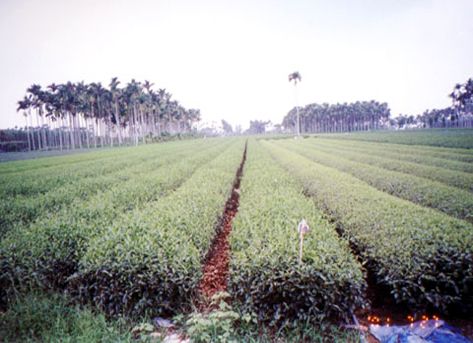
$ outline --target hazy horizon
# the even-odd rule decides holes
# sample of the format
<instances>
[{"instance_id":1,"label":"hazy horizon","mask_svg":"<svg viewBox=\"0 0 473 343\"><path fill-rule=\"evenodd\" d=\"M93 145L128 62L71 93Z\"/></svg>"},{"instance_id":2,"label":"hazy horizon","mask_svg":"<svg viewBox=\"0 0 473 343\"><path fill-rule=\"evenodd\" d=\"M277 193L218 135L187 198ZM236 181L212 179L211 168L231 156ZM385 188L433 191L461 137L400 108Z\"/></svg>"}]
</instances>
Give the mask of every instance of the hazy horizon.
<instances>
[{"instance_id":1,"label":"hazy horizon","mask_svg":"<svg viewBox=\"0 0 473 343\"><path fill-rule=\"evenodd\" d=\"M200 108L203 121L226 120L232 124L247 127L250 120L259 119L279 123L294 105L293 85L286 80L289 73L298 70L302 76L299 92L299 104L347 102L372 99L389 104L392 114L418 114L428 109L450 106L448 95L454 86L473 76L473 47L470 36L473 31L473 1L416 0L412 1L199 1L22 1L2 0L0 4L0 43L3 48L0 57L0 128L24 126L24 119L16 110L16 102L24 96L27 87L34 83L43 85L70 81L101 82L106 85L114 75L124 84L133 78L140 81L149 80L158 88L165 88L187 108Z\"/></svg>"}]
</instances>

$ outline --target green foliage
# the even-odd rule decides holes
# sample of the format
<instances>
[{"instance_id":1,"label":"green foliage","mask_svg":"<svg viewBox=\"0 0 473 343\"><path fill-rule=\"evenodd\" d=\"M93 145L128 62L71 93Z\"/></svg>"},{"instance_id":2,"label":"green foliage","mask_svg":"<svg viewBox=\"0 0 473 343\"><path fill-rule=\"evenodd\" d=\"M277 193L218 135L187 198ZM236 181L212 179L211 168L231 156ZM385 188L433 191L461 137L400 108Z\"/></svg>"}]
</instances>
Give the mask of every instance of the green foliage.
<instances>
[{"instance_id":1,"label":"green foliage","mask_svg":"<svg viewBox=\"0 0 473 343\"><path fill-rule=\"evenodd\" d=\"M243 325L241 321L237 331L238 342L259 343L272 343L276 342L295 343L299 343L303 342L310 343L360 343L360 333L352 330L345 330L336 325L324 323L312 323L306 322L300 323L296 328L286 327L276 330L272 327L265 325Z\"/></svg>"},{"instance_id":2,"label":"green foliage","mask_svg":"<svg viewBox=\"0 0 473 343\"><path fill-rule=\"evenodd\" d=\"M5 163L0 164L0 196L15 196L20 195L29 196L43 194L74 182L81 181L85 178L90 178L114 172L118 169L126 168L160 156L174 153L193 145L189 143L144 146L134 150L127 148L112 150L96 152L51 158ZM192 144L205 146L203 140Z\"/></svg>"},{"instance_id":3,"label":"green foliage","mask_svg":"<svg viewBox=\"0 0 473 343\"><path fill-rule=\"evenodd\" d=\"M142 323L133 327L122 319L114 320L107 320L103 314L95 310L93 311L87 307L73 305L68 298L55 294L42 294L30 293L14 301L6 312L0 313L0 336L3 342L68 342L72 343L81 342L85 343L94 342L157 342L148 338L147 333L154 331L153 325L146 323ZM184 323L184 328L194 342L273 342L277 341L290 342L325 342L328 338L332 342L358 342L357 337L341 330L334 326L322 325L317 326L302 324L296 329L285 329L276 332L265 326L259 326L249 320L249 316L241 315L227 304L222 302L219 309L206 315L192 313Z\"/></svg>"},{"instance_id":4,"label":"green foliage","mask_svg":"<svg viewBox=\"0 0 473 343\"><path fill-rule=\"evenodd\" d=\"M226 301L228 298L228 293L224 292L219 292L213 298L213 305L217 308L208 313L192 313L187 317L183 327L192 342L254 342L262 343L285 342L335 342L352 343L359 342L359 333L355 332L349 332L339 328L337 325L332 325L325 322L313 322L307 321L298 323L297 327L291 327L285 326L276 328L258 320L254 313L243 313L229 305Z\"/></svg>"},{"instance_id":5,"label":"green foliage","mask_svg":"<svg viewBox=\"0 0 473 343\"><path fill-rule=\"evenodd\" d=\"M314 207L313 202L302 194L303 189L290 175L277 165L257 142L252 142L249 146L247 165L241 185L240 206L230 238L232 257L230 264L230 291L243 311L248 313L256 312L260 320L281 324L295 324L309 320L314 321L330 318L345 318L354 308L363 305L362 293L364 282L360 266L351 255L347 242L339 239L334 227L322 218L322 214ZM303 266L298 263L299 249L299 236L297 232L297 224L303 217L307 220L312 230L305 238L304 245Z\"/></svg>"},{"instance_id":6,"label":"green foliage","mask_svg":"<svg viewBox=\"0 0 473 343\"><path fill-rule=\"evenodd\" d=\"M324 138L330 138L367 141L391 143L397 144L418 145L445 147L461 149L473 149L473 129L423 129L421 130L379 131L367 132L358 132L334 134L325 134L320 136Z\"/></svg>"},{"instance_id":7,"label":"green foliage","mask_svg":"<svg viewBox=\"0 0 473 343\"><path fill-rule=\"evenodd\" d=\"M377 143L361 141L326 139L319 138L307 140L317 146L333 149L353 152L355 154L361 153L387 158L421 164L468 173L473 173L473 151L444 148L441 149L424 146L412 146L382 143Z\"/></svg>"},{"instance_id":8,"label":"green foliage","mask_svg":"<svg viewBox=\"0 0 473 343\"><path fill-rule=\"evenodd\" d=\"M25 172L14 174L2 181L8 182L8 187L2 187L3 191L15 189L21 189L23 194L8 196L4 195L0 201L0 213L4 213L0 218L0 238L13 227L18 228L26 226L36 218L53 216L63 208L72 204L78 206L98 193L122 185L128 181L131 174L134 178L147 177L156 169L165 166L180 157L185 157L188 152L181 147L159 148L154 151L147 151L142 149L131 156L127 156L114 160L105 159L94 163L75 163L75 172L72 166L68 172L64 173L57 168L46 168L34 178L33 175L27 176ZM49 186L50 190L44 192L40 191L36 192L36 185L41 185L41 188ZM196 144L196 149L202 144Z\"/></svg>"},{"instance_id":9,"label":"green foliage","mask_svg":"<svg viewBox=\"0 0 473 343\"><path fill-rule=\"evenodd\" d=\"M95 235L91 240L82 259L79 273L71 282L72 291L82 297L95 303L107 312L112 314L125 313L131 315L139 315L149 309L157 314L168 313L188 308L194 290L201 278L202 262L215 234L215 228L230 192L235 173L242 158L243 141L239 140L234 142L226 151L213 160L199 168L195 173L174 192L140 210L114 220L112 225L106 228L101 235Z\"/></svg>"},{"instance_id":10,"label":"green foliage","mask_svg":"<svg viewBox=\"0 0 473 343\"><path fill-rule=\"evenodd\" d=\"M425 178L435 181L441 182L447 185L460 188L469 191L473 191L473 174L464 172L445 169L431 166L388 158L375 156L371 154L362 154L351 151L345 151L341 149L336 151L336 154L341 157L354 161L363 163L389 170Z\"/></svg>"},{"instance_id":11,"label":"green foliage","mask_svg":"<svg viewBox=\"0 0 473 343\"><path fill-rule=\"evenodd\" d=\"M120 218L127 218L144 206L148 206L157 200L171 193L178 187L201 165L207 162L225 149L230 142L220 145L209 143L208 147L203 149L198 145L193 149L188 149L186 157L181 159L179 154L174 154L165 167L152 170L146 174L127 175L127 180L115 185L106 191L99 193L85 202L77 198L70 206L64 208L58 213L43 217L28 227L10 231L0 243L0 284L4 292L12 288L27 288L31 286L52 287L64 287L67 283L68 277L78 270L78 262L85 253L90 242L96 237L101 237L114 222L120 223Z\"/></svg>"},{"instance_id":12,"label":"green foliage","mask_svg":"<svg viewBox=\"0 0 473 343\"><path fill-rule=\"evenodd\" d=\"M388 286L394 300L414 308L459 309L471 314L473 299L473 225L414 203L434 208L456 217L472 221L471 171L472 153L468 150L386 144L390 150L384 155L380 144L322 139L301 140L251 140L241 188L240 206L230 238L231 250L229 289L235 308L222 301L218 310L204 315L193 314L185 323L194 341L325 341L332 330L318 326L328 319L345 318L353 309L363 305L364 279L362 269L349 249L349 242L357 249L364 264L374 272L378 284ZM0 243L0 301L15 293L25 293L32 288L66 289L73 298L92 303L111 315L169 314L192 309L191 300L202 275L202 266L242 156L244 141L211 139L120 149L0 165L0 231L6 233ZM95 341L120 340L121 331L86 309L55 304L61 300L27 297L10 305L9 316L1 315L0 335L8 340L65 341ZM312 229L305 237L303 263L299 265L297 224L304 217ZM332 341L350 341L353 337L337 330ZM335 227L345 236L338 238Z\"/></svg>"},{"instance_id":13,"label":"green foliage","mask_svg":"<svg viewBox=\"0 0 473 343\"><path fill-rule=\"evenodd\" d=\"M338 149L326 148L319 144L314 144L303 142L285 142L284 146L317 162L350 174L378 189L382 191L427 207L431 207L458 218L467 220L473 223L473 193L435 181L399 172L383 169L369 164L361 163L354 161L358 156L365 156L371 153L362 154L355 152L350 152L351 160L340 156L348 155Z\"/></svg>"},{"instance_id":14,"label":"green foliage","mask_svg":"<svg viewBox=\"0 0 473 343\"><path fill-rule=\"evenodd\" d=\"M473 283L473 226L468 223L394 197L370 187L365 183L349 175L313 162L268 142L263 142L277 160L290 172L303 183L305 190L314 200L317 206L323 209L358 249L363 259L374 272L378 283L388 286L394 299L411 307L427 307L443 310L454 308L466 312L471 311Z\"/></svg>"},{"instance_id":15,"label":"green foliage","mask_svg":"<svg viewBox=\"0 0 473 343\"><path fill-rule=\"evenodd\" d=\"M297 113L299 113L301 130L300 133L319 132L336 132L360 130L371 130L385 127L389 121L390 111L389 107L387 103L382 103L372 100L370 101L358 101L353 103L321 104L313 103L303 106L291 109L283 119L282 124L286 129L291 129L297 126Z\"/></svg>"},{"instance_id":16,"label":"green foliage","mask_svg":"<svg viewBox=\"0 0 473 343\"><path fill-rule=\"evenodd\" d=\"M0 314L0 336L3 342L89 342L131 342L133 337L127 332L126 324L118 322L108 322L102 313L94 313L89 309L68 304L67 298L57 295L46 295L28 294L14 302L6 312Z\"/></svg>"},{"instance_id":17,"label":"green foliage","mask_svg":"<svg viewBox=\"0 0 473 343\"><path fill-rule=\"evenodd\" d=\"M106 148L94 150L63 150L35 151L27 152L19 156L17 160L8 160L9 154L0 155L1 157L0 161L5 163L0 163L0 175L11 173L29 172L33 170L38 170L49 167L60 166L67 168L70 165L75 163L89 161L89 162L106 159L112 156L116 158L128 154L132 155L135 152L146 150L153 150L157 148L154 146L144 146L137 149L134 147Z\"/></svg>"},{"instance_id":18,"label":"green foliage","mask_svg":"<svg viewBox=\"0 0 473 343\"><path fill-rule=\"evenodd\" d=\"M171 100L172 95L162 88L157 91L153 91L153 84L148 81L138 82L133 79L122 88L118 79L113 77L107 89L99 83L69 82L62 84L51 84L44 89L39 84L34 84L27 88L24 98L18 101L17 111L21 111L27 122L33 123L32 115L35 111L38 126L25 126L26 130L0 131L0 140L22 139L29 150L72 149L95 146L131 144L135 145L156 139L174 139L176 131L180 140L180 133L193 134L193 125L200 120L200 109L186 109L176 100ZM53 129L52 121L61 121L61 127ZM41 126L38 125L41 116Z\"/></svg>"},{"instance_id":19,"label":"green foliage","mask_svg":"<svg viewBox=\"0 0 473 343\"><path fill-rule=\"evenodd\" d=\"M26 165L19 162L34 161L40 159L44 159L49 160L55 157L59 157L76 155L80 155L83 153L95 153L100 150L47 150L43 151L39 150L33 151L26 151L0 154L0 174L7 170L11 170L15 172L19 171L21 169L29 169ZM34 168L38 168L39 164L34 163L30 165ZM12 165L12 162L19 163L18 165ZM109 149L102 149L99 151L105 151ZM8 165L5 170L3 166Z\"/></svg>"},{"instance_id":20,"label":"green foliage","mask_svg":"<svg viewBox=\"0 0 473 343\"><path fill-rule=\"evenodd\" d=\"M186 331L192 341L198 343L215 342L217 343L238 342L234 327L237 321L240 320L240 315L232 309L230 305L220 298L227 298L229 294L222 292L213 296L213 302L218 308L208 313L192 313L186 323Z\"/></svg>"}]
</instances>

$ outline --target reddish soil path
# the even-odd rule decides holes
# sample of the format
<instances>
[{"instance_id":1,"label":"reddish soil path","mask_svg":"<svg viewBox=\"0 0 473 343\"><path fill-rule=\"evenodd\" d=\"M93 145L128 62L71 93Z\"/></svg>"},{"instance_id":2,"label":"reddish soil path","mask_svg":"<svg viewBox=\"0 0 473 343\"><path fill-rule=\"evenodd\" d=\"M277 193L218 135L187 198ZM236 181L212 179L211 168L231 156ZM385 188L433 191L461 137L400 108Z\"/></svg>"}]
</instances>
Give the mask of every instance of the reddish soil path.
<instances>
[{"instance_id":1,"label":"reddish soil path","mask_svg":"<svg viewBox=\"0 0 473 343\"><path fill-rule=\"evenodd\" d=\"M216 293L227 290L227 286L229 270L230 248L228 238L232 228L232 221L238 211L239 201L239 191L244 165L246 160L247 148L246 143L242 160L235 177L231 194L225 205L223 214L216 230L216 234L207 254L203 268L203 276L198 287L198 293L202 309L208 307L209 299Z\"/></svg>"}]
</instances>

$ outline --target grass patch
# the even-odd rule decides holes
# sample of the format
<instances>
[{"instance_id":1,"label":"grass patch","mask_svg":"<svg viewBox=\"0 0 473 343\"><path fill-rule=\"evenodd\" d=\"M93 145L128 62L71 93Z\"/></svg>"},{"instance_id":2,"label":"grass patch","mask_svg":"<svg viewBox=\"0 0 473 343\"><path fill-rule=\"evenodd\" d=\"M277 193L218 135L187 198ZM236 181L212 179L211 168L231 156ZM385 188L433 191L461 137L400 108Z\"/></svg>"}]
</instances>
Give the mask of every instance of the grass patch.
<instances>
[{"instance_id":1,"label":"grass patch","mask_svg":"<svg viewBox=\"0 0 473 343\"><path fill-rule=\"evenodd\" d=\"M29 294L15 300L5 313L0 314L0 336L4 342L129 342L133 339L124 320L120 320L111 322L106 320L105 316L100 313L95 313L87 307L80 307L76 305L70 305L66 297L56 294L47 295L43 294Z\"/></svg>"}]
</instances>

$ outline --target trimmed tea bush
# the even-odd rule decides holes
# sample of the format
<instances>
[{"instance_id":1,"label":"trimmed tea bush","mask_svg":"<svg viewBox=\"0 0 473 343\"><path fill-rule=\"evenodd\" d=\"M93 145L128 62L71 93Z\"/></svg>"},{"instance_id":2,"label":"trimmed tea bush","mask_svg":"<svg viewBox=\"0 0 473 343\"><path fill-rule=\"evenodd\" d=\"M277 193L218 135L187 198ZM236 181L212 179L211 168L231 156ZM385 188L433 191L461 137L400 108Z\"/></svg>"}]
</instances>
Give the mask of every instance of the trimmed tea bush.
<instances>
[{"instance_id":1,"label":"trimmed tea bush","mask_svg":"<svg viewBox=\"0 0 473 343\"><path fill-rule=\"evenodd\" d=\"M349 175L313 162L308 159L268 142L263 142L264 146L268 148L277 161L303 183L305 190L319 207L323 209L359 250L360 255L374 273L378 283L389 287L392 297L398 302L414 308L433 308L443 310L454 308L471 313L473 289L473 226L466 222L448 216L437 211L419 206L376 190L365 183Z\"/></svg>"},{"instance_id":2,"label":"trimmed tea bush","mask_svg":"<svg viewBox=\"0 0 473 343\"><path fill-rule=\"evenodd\" d=\"M365 284L360 265L351 254L347 241L339 239L334 227L322 218L322 213L314 207L313 202L302 194L303 189L289 174L276 164L258 142L250 144L245 175L242 181L239 211L235 219L230 241L232 255L230 277L230 287L232 295L244 312L256 312L261 320L270 321L274 323L298 321L314 321L330 318L348 318L353 309L363 304L362 294ZM311 228L304 241L303 265L299 264L299 237L296 226L303 217L307 220Z\"/></svg>"}]
</instances>

